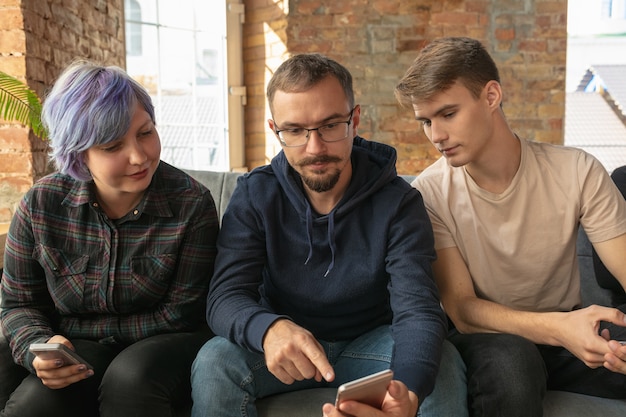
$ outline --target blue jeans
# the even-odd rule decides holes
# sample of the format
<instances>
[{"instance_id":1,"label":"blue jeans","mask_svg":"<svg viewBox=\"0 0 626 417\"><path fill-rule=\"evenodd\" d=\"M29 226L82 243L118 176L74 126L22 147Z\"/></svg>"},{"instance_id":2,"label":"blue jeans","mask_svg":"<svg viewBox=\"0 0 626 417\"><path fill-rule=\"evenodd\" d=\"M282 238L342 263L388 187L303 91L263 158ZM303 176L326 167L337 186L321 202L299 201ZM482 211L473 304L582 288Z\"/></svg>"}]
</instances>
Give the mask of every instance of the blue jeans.
<instances>
[{"instance_id":1,"label":"blue jeans","mask_svg":"<svg viewBox=\"0 0 626 417\"><path fill-rule=\"evenodd\" d=\"M192 417L218 416L223 417L257 417L257 412L255 404L256 399L276 394L318 387L337 387L341 384L360 377L389 368L393 343L389 326L382 326L352 341L338 342L319 341L335 371L336 379L330 383L311 380L297 381L290 385L284 384L268 371L263 355L245 350L221 337L214 337L202 347L192 367L192 396L193 402ZM468 417L465 366L457 351L449 342L445 340L440 370L433 393L426 398L420 407L419 416L428 417Z\"/></svg>"}]
</instances>

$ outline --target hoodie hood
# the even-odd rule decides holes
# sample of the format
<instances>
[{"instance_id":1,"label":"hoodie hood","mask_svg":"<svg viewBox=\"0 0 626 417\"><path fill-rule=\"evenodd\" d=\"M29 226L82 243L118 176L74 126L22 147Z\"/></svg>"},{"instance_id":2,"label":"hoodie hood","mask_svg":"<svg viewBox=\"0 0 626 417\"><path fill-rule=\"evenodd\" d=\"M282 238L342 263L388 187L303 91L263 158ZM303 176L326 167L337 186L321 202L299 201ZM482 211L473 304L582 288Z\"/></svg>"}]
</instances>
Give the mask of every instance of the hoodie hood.
<instances>
[{"instance_id":1,"label":"hoodie hood","mask_svg":"<svg viewBox=\"0 0 626 417\"><path fill-rule=\"evenodd\" d=\"M283 151L271 160L271 166L275 176L290 202L299 214L309 242L309 251L304 261L306 265L313 255L313 228L315 224L326 223L328 239L331 255L331 261L324 276L328 276L334 265L335 243L334 223L344 216L348 215L353 208L370 197L387 184L397 178L397 174L395 166L397 158L396 150L388 145L369 141L357 136L353 140L353 146L351 155L352 177L344 195L331 212L326 215L315 216L311 206L306 196L300 175L290 166Z\"/></svg>"}]
</instances>

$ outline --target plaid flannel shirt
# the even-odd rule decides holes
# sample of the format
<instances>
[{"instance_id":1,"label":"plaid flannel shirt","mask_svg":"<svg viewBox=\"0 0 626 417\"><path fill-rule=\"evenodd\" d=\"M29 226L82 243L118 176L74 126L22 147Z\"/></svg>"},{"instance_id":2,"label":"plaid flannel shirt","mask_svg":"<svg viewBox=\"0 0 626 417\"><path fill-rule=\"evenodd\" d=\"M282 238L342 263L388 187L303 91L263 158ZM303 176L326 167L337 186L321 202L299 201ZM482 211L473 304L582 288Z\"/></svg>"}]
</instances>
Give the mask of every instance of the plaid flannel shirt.
<instances>
[{"instance_id":1,"label":"plaid flannel shirt","mask_svg":"<svg viewBox=\"0 0 626 417\"><path fill-rule=\"evenodd\" d=\"M216 253L215 243L219 225L215 205L208 189L178 169L161 162L140 204L123 218L116 220L108 219L97 203L92 182L79 182L66 175L53 174L38 181L22 200L12 221L7 238L2 283L2 328L10 343L16 362L30 369L33 357L27 351L31 343L47 341L54 334L61 334L71 340L75 338L116 342L126 345L156 334L195 330L204 322L206 296Z\"/></svg>"}]
</instances>

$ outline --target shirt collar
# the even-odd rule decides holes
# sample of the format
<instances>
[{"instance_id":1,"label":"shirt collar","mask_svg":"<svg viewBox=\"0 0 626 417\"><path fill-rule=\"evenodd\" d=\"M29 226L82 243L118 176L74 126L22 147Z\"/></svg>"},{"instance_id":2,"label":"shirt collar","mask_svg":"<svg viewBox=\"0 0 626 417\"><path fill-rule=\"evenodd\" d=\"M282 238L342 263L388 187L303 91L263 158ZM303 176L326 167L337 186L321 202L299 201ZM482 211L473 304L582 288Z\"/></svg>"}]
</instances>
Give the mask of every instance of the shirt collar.
<instances>
[{"instance_id":1,"label":"shirt collar","mask_svg":"<svg viewBox=\"0 0 626 417\"><path fill-rule=\"evenodd\" d=\"M137 207L141 214L146 214L158 217L173 217L173 213L163 185L163 181L161 173L161 165L159 165L146 192ZM97 202L95 193L93 180L89 181L75 181L73 186L64 199L63 204L72 207L78 207L84 204L89 204Z\"/></svg>"}]
</instances>

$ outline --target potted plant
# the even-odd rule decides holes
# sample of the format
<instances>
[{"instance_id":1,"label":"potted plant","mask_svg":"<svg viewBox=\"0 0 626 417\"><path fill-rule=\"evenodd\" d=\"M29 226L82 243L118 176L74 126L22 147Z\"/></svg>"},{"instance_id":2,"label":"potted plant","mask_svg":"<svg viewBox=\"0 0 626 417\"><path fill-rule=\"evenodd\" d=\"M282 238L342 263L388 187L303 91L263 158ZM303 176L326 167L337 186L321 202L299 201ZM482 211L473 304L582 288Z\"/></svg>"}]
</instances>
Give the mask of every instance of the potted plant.
<instances>
[{"instance_id":1,"label":"potted plant","mask_svg":"<svg viewBox=\"0 0 626 417\"><path fill-rule=\"evenodd\" d=\"M0 119L7 121L16 121L30 128L34 134L43 140L47 140L47 135L42 123L41 118L42 105L38 95L23 82L10 75L0 71Z\"/></svg>"}]
</instances>

